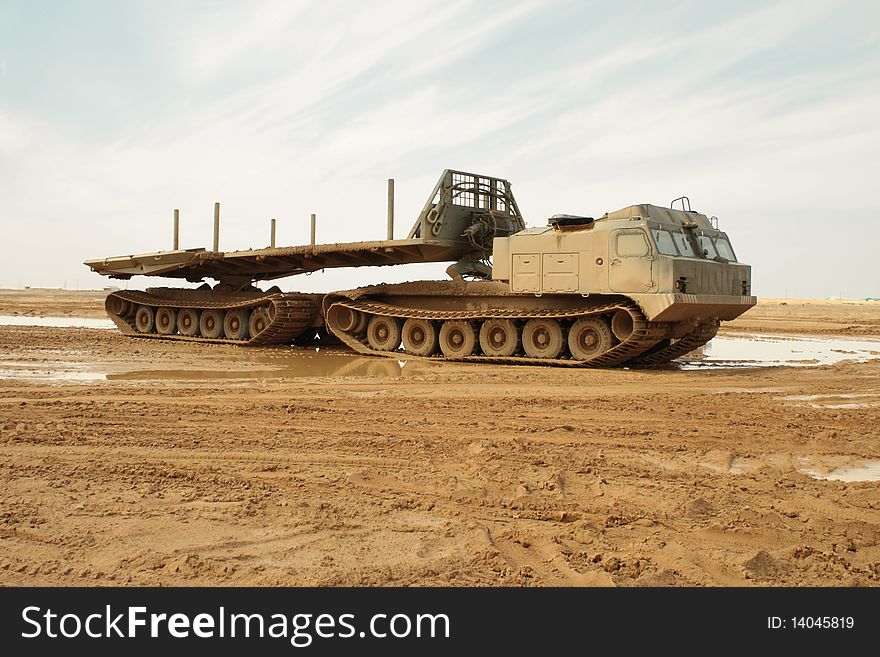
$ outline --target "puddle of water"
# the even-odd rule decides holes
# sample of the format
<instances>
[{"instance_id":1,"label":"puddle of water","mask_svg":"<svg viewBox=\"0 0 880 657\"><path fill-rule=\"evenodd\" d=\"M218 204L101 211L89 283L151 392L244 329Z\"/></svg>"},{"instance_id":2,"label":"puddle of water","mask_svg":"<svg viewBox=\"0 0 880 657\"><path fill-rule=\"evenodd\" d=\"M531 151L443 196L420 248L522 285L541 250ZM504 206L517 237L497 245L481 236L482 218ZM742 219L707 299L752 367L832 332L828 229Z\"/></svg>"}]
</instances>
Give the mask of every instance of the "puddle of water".
<instances>
[{"instance_id":1,"label":"puddle of water","mask_svg":"<svg viewBox=\"0 0 880 657\"><path fill-rule=\"evenodd\" d=\"M859 340L837 337L777 336L757 334L718 336L698 350L682 357L681 368L687 370L711 367L720 368L782 366L801 366L833 364L845 360L855 360L859 362L880 358L880 341Z\"/></svg>"},{"instance_id":2,"label":"puddle of water","mask_svg":"<svg viewBox=\"0 0 880 657\"><path fill-rule=\"evenodd\" d=\"M779 454L770 454L757 458L707 454L705 458L697 463L701 467L721 474L744 474L764 466L769 466L787 471L793 468L798 472L820 480L850 482L865 482L880 481L880 459L866 459L843 455L796 457ZM671 469L670 465L665 469Z\"/></svg>"},{"instance_id":3,"label":"puddle of water","mask_svg":"<svg viewBox=\"0 0 880 657\"><path fill-rule=\"evenodd\" d=\"M870 402L872 403L851 403L829 404L823 404L811 403L808 405L812 408L823 409L853 409L870 408L880 406L880 403Z\"/></svg>"},{"instance_id":4,"label":"puddle of water","mask_svg":"<svg viewBox=\"0 0 880 657\"><path fill-rule=\"evenodd\" d=\"M158 369L136 370L107 374L107 380L199 380L222 379L273 379L342 376L365 377L392 377L417 376L433 370L438 365L421 361L395 360L377 357L371 358L345 352L317 351L294 348L280 352L276 350L270 355L255 354L258 361L252 369L230 370L223 369L209 370Z\"/></svg>"},{"instance_id":5,"label":"puddle of water","mask_svg":"<svg viewBox=\"0 0 880 657\"><path fill-rule=\"evenodd\" d=\"M343 352L337 353L299 349L291 349L280 354L276 352L270 356L260 355L249 369L228 369L221 363L217 369L143 369L120 371L118 364L100 363L79 364L66 362L38 362L0 361L0 379L37 379L45 381L99 381L176 380L180 381L301 378L337 376L368 377L398 377L422 375L436 368L436 364L422 362L365 357Z\"/></svg>"},{"instance_id":6,"label":"puddle of water","mask_svg":"<svg viewBox=\"0 0 880 657\"><path fill-rule=\"evenodd\" d=\"M71 328L84 328L107 329L115 328L115 324L108 318L53 317L27 316L16 316L0 315L0 326L25 326Z\"/></svg>"},{"instance_id":7,"label":"puddle of water","mask_svg":"<svg viewBox=\"0 0 880 657\"><path fill-rule=\"evenodd\" d=\"M831 468L825 467L802 467L799 471L814 478L822 480L830 480L846 482L855 482L880 481L880 459L858 462L856 463L850 463Z\"/></svg>"},{"instance_id":8,"label":"puddle of water","mask_svg":"<svg viewBox=\"0 0 880 657\"><path fill-rule=\"evenodd\" d=\"M864 393L845 393L797 395L791 395L778 398L787 401L811 401L828 398L829 399L836 399L840 398L847 399L866 397L872 397L877 396L878 393L870 392Z\"/></svg>"},{"instance_id":9,"label":"puddle of water","mask_svg":"<svg viewBox=\"0 0 880 657\"><path fill-rule=\"evenodd\" d=\"M861 393L822 394L802 395L791 395L777 398L783 401L806 402L800 405L818 409L856 409L877 407L880 406L880 401L848 401L842 402L836 400L851 399L880 398L880 392L866 392Z\"/></svg>"},{"instance_id":10,"label":"puddle of water","mask_svg":"<svg viewBox=\"0 0 880 657\"><path fill-rule=\"evenodd\" d=\"M42 362L38 363L11 361L0 361L0 379L33 379L45 381L98 381L107 379L106 373L94 370L87 366L79 366L73 363L63 362Z\"/></svg>"}]
</instances>

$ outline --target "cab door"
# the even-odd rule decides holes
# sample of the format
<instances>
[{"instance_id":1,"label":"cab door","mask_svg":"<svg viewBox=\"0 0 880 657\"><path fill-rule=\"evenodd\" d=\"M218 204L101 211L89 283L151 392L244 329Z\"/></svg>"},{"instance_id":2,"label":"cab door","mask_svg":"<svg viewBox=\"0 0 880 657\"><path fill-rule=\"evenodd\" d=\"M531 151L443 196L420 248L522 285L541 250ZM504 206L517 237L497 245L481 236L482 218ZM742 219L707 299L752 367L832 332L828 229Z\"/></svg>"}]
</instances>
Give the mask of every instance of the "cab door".
<instances>
[{"instance_id":1,"label":"cab door","mask_svg":"<svg viewBox=\"0 0 880 657\"><path fill-rule=\"evenodd\" d=\"M640 229L621 229L613 232L612 236L609 242L609 287L612 291L637 293L649 291L653 286L654 264L656 260L646 233Z\"/></svg>"}]
</instances>

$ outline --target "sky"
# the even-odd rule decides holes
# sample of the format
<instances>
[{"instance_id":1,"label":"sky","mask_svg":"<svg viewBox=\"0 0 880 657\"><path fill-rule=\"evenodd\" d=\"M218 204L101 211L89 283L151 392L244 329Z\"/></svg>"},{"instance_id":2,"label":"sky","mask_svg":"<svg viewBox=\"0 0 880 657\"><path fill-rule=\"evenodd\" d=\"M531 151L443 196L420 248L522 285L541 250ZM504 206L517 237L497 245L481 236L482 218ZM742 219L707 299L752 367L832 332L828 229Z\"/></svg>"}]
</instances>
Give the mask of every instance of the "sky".
<instances>
[{"instance_id":1,"label":"sky","mask_svg":"<svg viewBox=\"0 0 880 657\"><path fill-rule=\"evenodd\" d=\"M0 0L0 287L99 288L110 283L81 264L86 259L171 249L173 208L181 209L181 247L211 247L214 201L222 202L221 250L268 246L270 217L278 217L278 245L308 243L310 212L318 215L318 242L382 239L385 235L386 178L396 178L396 237L405 237L443 168L473 171L508 179L529 227L558 212L596 216L637 202L664 205L685 193L698 211L718 216L741 260L752 265L754 293L774 297L880 297L880 3L824 0L787 2L469 1L190 1ZM285 279L278 284L285 290L324 291L386 281L443 277L444 264L332 271ZM127 283L133 289L167 282L139 277Z\"/></svg>"}]
</instances>

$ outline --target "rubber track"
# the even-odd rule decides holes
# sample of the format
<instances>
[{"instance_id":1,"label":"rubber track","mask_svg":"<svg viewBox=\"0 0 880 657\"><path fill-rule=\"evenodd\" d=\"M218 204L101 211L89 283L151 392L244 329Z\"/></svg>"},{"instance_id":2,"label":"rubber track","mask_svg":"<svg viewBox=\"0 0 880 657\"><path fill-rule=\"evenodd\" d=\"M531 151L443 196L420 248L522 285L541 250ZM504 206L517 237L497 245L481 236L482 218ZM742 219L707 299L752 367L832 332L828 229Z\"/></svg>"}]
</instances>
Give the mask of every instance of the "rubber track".
<instances>
[{"instance_id":1,"label":"rubber track","mask_svg":"<svg viewBox=\"0 0 880 657\"><path fill-rule=\"evenodd\" d=\"M447 311L404 308L378 302L342 299L327 305L325 317L329 317L332 306L339 305L370 314L395 317L403 319L413 318L433 320L461 319L466 320L481 320L497 318L526 320L536 318L573 319L604 314L624 310L632 316L634 329L630 337L603 354L589 361L581 361L569 359L543 359L524 357L497 357L478 355L456 358L441 356L418 357L406 353L406 358L432 360L440 359L459 362L488 362L504 364L551 365L570 367L614 367L627 363L668 336L669 328L666 324L648 322L639 307L631 302L617 302L596 307L561 310L545 309L530 311L515 309L476 310L472 311ZM355 336L335 328L328 321L327 328L354 350L365 355L380 355L397 359L403 354L399 352L375 351Z\"/></svg>"},{"instance_id":2,"label":"rubber track","mask_svg":"<svg viewBox=\"0 0 880 657\"><path fill-rule=\"evenodd\" d=\"M287 343L312 325L314 317L318 311L315 303L311 298L296 294L274 293L234 302L217 301L213 302L177 301L140 291L112 292L105 303L108 314L124 334L132 337L253 346L261 346ZM258 336L243 340L232 340L225 338L204 338L197 336L185 336L177 334L167 335L156 333L141 333L136 330L133 315L128 319L110 312L109 305L111 297L117 297L135 304L156 307L172 307L176 309L189 308L201 310L208 309L219 309L223 310L272 306L275 310L270 323Z\"/></svg>"},{"instance_id":3,"label":"rubber track","mask_svg":"<svg viewBox=\"0 0 880 657\"><path fill-rule=\"evenodd\" d=\"M700 324L693 330L667 347L658 351L636 359L630 364L641 366L663 365L700 347L715 337L719 329L719 322L714 319Z\"/></svg>"}]
</instances>

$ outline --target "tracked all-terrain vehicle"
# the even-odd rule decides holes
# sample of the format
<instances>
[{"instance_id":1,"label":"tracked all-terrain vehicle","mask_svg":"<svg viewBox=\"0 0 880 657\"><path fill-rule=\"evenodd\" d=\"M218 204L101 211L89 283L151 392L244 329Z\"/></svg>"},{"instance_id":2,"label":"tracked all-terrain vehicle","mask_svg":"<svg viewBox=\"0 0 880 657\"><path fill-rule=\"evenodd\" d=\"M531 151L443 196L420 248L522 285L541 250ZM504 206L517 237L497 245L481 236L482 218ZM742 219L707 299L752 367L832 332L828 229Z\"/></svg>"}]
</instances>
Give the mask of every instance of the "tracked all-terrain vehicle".
<instances>
[{"instance_id":1,"label":"tracked all-terrain vehicle","mask_svg":"<svg viewBox=\"0 0 880 657\"><path fill-rule=\"evenodd\" d=\"M401 357L401 349L411 356L454 360L603 367L662 364L705 344L716 334L720 321L734 319L757 302L751 294L751 267L738 262L729 239L707 216L691 210L684 196L679 210L646 204L633 205L597 218L555 214L545 226L527 228L506 179L449 170L443 173L406 239L381 241L282 247L220 253L216 206L214 250L187 249L85 261L92 270L119 280L141 275L183 279L194 283L213 278L218 283L194 289L166 288L114 292L107 297L106 311L124 334L139 337L255 345L284 344L322 330L361 354ZM276 288L263 292L253 283L336 267L395 265L422 262L450 262L450 280L377 285L321 294L285 293Z\"/></svg>"}]
</instances>

